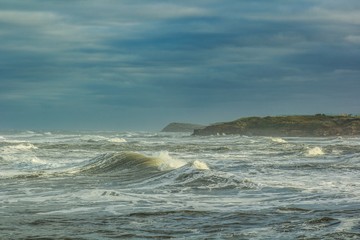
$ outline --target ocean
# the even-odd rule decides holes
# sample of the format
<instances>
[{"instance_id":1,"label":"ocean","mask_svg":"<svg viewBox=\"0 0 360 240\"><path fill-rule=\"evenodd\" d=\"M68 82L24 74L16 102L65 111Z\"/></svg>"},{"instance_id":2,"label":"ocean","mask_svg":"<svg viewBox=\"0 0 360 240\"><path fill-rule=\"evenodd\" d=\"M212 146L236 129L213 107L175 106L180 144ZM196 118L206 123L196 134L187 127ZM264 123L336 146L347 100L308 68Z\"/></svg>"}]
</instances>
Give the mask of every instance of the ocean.
<instances>
[{"instance_id":1,"label":"ocean","mask_svg":"<svg viewBox=\"0 0 360 240\"><path fill-rule=\"evenodd\" d=\"M7 131L0 134L0 239L196 239L360 239L360 137L297 138L280 138L227 135L200 137L185 133L123 132L61 132Z\"/></svg>"}]
</instances>

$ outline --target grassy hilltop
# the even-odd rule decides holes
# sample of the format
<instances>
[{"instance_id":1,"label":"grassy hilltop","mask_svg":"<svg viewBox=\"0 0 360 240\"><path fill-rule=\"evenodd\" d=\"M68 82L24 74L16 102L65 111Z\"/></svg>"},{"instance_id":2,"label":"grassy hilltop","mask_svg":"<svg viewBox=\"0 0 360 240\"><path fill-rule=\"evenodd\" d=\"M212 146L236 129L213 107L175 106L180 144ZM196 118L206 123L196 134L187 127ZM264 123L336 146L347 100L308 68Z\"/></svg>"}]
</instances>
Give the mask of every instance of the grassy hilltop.
<instances>
[{"instance_id":1,"label":"grassy hilltop","mask_svg":"<svg viewBox=\"0 0 360 240\"><path fill-rule=\"evenodd\" d=\"M254 136L313 136L317 137L328 136L353 136L360 135L360 117L347 115L330 116L322 114L318 114L314 115L288 116L249 117L243 118L233 121L211 125L203 129L194 130L193 135L205 135L228 134L236 134Z\"/></svg>"}]
</instances>

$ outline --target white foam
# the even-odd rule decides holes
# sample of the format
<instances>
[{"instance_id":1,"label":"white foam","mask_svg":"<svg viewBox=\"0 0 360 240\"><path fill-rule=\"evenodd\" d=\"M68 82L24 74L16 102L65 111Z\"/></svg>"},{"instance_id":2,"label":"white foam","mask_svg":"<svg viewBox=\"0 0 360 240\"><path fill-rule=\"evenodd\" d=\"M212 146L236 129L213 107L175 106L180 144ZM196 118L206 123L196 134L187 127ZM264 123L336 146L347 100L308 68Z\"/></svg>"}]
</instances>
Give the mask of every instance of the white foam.
<instances>
[{"instance_id":1,"label":"white foam","mask_svg":"<svg viewBox=\"0 0 360 240\"><path fill-rule=\"evenodd\" d=\"M98 135L85 135L81 137L81 140L88 141L98 142L99 141L104 141L109 140L106 137Z\"/></svg>"},{"instance_id":2,"label":"white foam","mask_svg":"<svg viewBox=\"0 0 360 240\"><path fill-rule=\"evenodd\" d=\"M99 209L99 207L76 207L78 208L73 208L61 210L52 211L46 212L44 212L36 213L41 215L52 214L67 214L79 212L86 212L93 211L97 209Z\"/></svg>"},{"instance_id":3,"label":"white foam","mask_svg":"<svg viewBox=\"0 0 360 240\"><path fill-rule=\"evenodd\" d=\"M179 168L187 164L183 161L182 160L174 159L174 158L170 156L168 151L161 151L161 152L157 154L156 158L158 158L161 162L159 166L159 169L163 171L175 169Z\"/></svg>"},{"instance_id":4,"label":"white foam","mask_svg":"<svg viewBox=\"0 0 360 240\"><path fill-rule=\"evenodd\" d=\"M168 151L162 151L160 152L153 157L155 157L160 161L159 165L159 169L162 171L177 169L182 167L189 163L186 163L188 162L178 159L176 159L171 156L170 156ZM195 160L191 165L193 168L201 170L209 170L209 168L206 163L203 162L198 160Z\"/></svg>"},{"instance_id":5,"label":"white foam","mask_svg":"<svg viewBox=\"0 0 360 240\"><path fill-rule=\"evenodd\" d=\"M306 151L306 156L312 157L316 156L320 156L325 154L323 150L321 149L323 148L317 147L312 147L314 148L309 148L307 152Z\"/></svg>"},{"instance_id":6,"label":"white foam","mask_svg":"<svg viewBox=\"0 0 360 240\"><path fill-rule=\"evenodd\" d=\"M127 142L126 139L122 138L112 138L107 140L108 142L117 143L123 143Z\"/></svg>"},{"instance_id":7,"label":"white foam","mask_svg":"<svg viewBox=\"0 0 360 240\"><path fill-rule=\"evenodd\" d=\"M287 143L287 141L281 138L271 138L272 141L278 143Z\"/></svg>"},{"instance_id":8,"label":"white foam","mask_svg":"<svg viewBox=\"0 0 360 240\"><path fill-rule=\"evenodd\" d=\"M206 163L205 163L201 161L197 160L193 162L192 166L197 169L202 170L209 170L209 168Z\"/></svg>"},{"instance_id":9,"label":"white foam","mask_svg":"<svg viewBox=\"0 0 360 240\"><path fill-rule=\"evenodd\" d=\"M31 150L38 149L37 147L30 143L21 143L23 144L13 145L15 146L11 146L7 147L10 149L21 150Z\"/></svg>"},{"instance_id":10,"label":"white foam","mask_svg":"<svg viewBox=\"0 0 360 240\"><path fill-rule=\"evenodd\" d=\"M217 133L216 136L226 136L226 133Z\"/></svg>"},{"instance_id":11,"label":"white foam","mask_svg":"<svg viewBox=\"0 0 360 240\"><path fill-rule=\"evenodd\" d=\"M42 164L40 165L44 164L46 164L48 163L44 160L37 158L39 157L34 156L32 157L31 157L30 161L34 164Z\"/></svg>"}]
</instances>

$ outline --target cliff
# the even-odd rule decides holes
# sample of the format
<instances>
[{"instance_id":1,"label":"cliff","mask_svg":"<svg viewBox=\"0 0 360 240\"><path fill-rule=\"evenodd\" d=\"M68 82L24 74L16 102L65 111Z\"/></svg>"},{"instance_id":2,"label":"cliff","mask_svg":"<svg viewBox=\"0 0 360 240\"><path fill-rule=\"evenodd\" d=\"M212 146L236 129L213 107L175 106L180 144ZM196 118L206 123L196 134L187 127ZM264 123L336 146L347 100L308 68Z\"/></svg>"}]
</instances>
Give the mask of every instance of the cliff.
<instances>
[{"instance_id":1,"label":"cliff","mask_svg":"<svg viewBox=\"0 0 360 240\"><path fill-rule=\"evenodd\" d=\"M318 115L304 116L294 116L254 117L242 118L234 121L211 125L203 129L194 130L193 135L203 135L230 134L236 134L252 136L288 136L301 137L309 136L313 137L332 136L353 136L360 135L360 116L353 116L345 115L337 116L329 116L322 114L316 114Z\"/></svg>"},{"instance_id":2,"label":"cliff","mask_svg":"<svg viewBox=\"0 0 360 240\"><path fill-rule=\"evenodd\" d=\"M182 123L171 123L166 126L166 127L161 130L163 132L192 132L195 130L200 129L205 127L206 126L196 124Z\"/></svg>"}]
</instances>

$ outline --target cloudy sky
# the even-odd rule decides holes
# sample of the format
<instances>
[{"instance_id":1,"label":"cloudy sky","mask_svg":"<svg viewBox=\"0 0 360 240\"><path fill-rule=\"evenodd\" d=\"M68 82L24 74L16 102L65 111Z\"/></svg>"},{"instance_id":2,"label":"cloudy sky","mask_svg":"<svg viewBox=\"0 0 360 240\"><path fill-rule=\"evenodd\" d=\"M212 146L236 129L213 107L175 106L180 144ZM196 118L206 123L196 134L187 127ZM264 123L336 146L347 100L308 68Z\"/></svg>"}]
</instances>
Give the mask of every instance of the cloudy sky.
<instances>
[{"instance_id":1,"label":"cloudy sky","mask_svg":"<svg viewBox=\"0 0 360 240\"><path fill-rule=\"evenodd\" d=\"M159 0L0 0L0 129L46 129L159 130L171 121L200 123L204 124L235 119L246 116L256 116L325 113L330 114L345 113L360 114L360 0L271 0L183 0L179 1Z\"/></svg>"}]
</instances>

